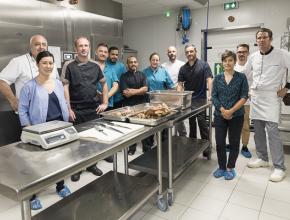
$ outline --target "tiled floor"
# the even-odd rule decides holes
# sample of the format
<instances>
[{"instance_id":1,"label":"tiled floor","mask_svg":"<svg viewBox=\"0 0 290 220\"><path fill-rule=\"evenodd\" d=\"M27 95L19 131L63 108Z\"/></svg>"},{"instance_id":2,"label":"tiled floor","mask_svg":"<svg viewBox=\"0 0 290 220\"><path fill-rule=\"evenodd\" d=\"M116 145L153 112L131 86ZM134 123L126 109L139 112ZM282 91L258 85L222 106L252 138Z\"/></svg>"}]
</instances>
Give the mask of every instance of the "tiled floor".
<instances>
[{"instance_id":1,"label":"tiled floor","mask_svg":"<svg viewBox=\"0 0 290 220\"><path fill-rule=\"evenodd\" d=\"M283 220L290 219L290 168L287 172L287 177L281 183L274 183L267 180L271 172L270 168L249 169L246 165L248 160L240 155L236 165L237 177L231 181L226 181L223 179L216 179L212 176L212 172L216 169L217 165L216 153L214 148L212 160L208 161L200 156L174 183L174 205L166 212L159 211L156 207L155 201L155 197L150 199L135 215L131 217L131 220L162 220L166 219L195 220L240 220L259 220ZM0 196L0 220L21 220L20 208L17 203L4 197ZM55 187L53 185L45 191L40 193L40 198L45 209L60 199L55 192ZM74 183L66 179L66 183L73 192L96 178L89 173L85 172L78 183ZM112 165L102 160L98 165L103 171L107 171L111 170ZM120 151L118 158L119 171L123 171L123 157ZM250 149L255 155L253 139L251 135L250 144ZM290 167L290 155L285 155L286 166ZM141 149L139 146L137 154L129 157L130 160L138 156ZM136 171L130 170L130 174L136 173Z\"/></svg>"}]
</instances>

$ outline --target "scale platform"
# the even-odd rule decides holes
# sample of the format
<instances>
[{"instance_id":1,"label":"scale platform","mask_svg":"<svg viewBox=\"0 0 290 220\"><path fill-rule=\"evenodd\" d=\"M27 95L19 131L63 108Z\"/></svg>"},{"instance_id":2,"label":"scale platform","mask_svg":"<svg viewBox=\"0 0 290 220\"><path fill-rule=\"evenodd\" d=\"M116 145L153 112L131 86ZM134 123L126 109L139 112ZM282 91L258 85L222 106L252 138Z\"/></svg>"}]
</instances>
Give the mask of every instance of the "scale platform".
<instances>
[{"instance_id":1,"label":"scale platform","mask_svg":"<svg viewBox=\"0 0 290 220\"><path fill-rule=\"evenodd\" d=\"M47 122L39 124L26 127L24 127L22 132L21 137L22 142L41 146L42 148L47 149L53 148L75 140L79 139L79 136L75 128L74 128L72 123L61 121L49 121L51 122Z\"/></svg>"}]
</instances>

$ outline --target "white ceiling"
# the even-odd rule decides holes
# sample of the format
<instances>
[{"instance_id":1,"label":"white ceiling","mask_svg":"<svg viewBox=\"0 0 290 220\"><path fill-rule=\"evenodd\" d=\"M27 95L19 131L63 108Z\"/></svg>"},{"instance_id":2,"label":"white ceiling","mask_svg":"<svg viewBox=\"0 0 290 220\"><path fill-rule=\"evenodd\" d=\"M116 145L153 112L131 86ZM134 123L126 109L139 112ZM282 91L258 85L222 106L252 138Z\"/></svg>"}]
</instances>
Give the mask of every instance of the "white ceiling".
<instances>
[{"instance_id":1,"label":"white ceiling","mask_svg":"<svg viewBox=\"0 0 290 220\"><path fill-rule=\"evenodd\" d=\"M123 14L124 20L155 15L159 15L163 14L168 10L172 12L173 11L177 10L181 7L186 6L192 9L202 8L207 6L206 2L209 1L207 0L112 0L116 2L122 3L123 7ZM209 0L211 7L212 6L216 5L220 5L233 0ZM238 0L241 1L247 1L245 0ZM205 4L200 4L203 3Z\"/></svg>"}]
</instances>

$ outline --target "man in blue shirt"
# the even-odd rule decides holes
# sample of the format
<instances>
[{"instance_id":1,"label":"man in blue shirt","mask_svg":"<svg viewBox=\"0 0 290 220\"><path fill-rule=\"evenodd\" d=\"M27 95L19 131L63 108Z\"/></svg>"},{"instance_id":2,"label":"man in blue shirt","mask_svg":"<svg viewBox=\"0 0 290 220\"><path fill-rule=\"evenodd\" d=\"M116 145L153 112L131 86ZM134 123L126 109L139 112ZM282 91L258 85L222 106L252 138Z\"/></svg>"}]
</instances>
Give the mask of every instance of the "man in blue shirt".
<instances>
[{"instance_id":1,"label":"man in blue shirt","mask_svg":"<svg viewBox=\"0 0 290 220\"><path fill-rule=\"evenodd\" d=\"M108 102L108 106L107 110L109 110L113 108L113 102L114 104L113 98L114 94L118 91L119 85L118 86L119 81L114 71L106 62L106 61L108 57L108 47L106 43L100 43L97 45L96 52L96 59L97 63L100 67L103 72L105 78L107 83L108 89L108 96L109 100ZM102 89L100 84L98 84L98 90L101 94L102 93Z\"/></svg>"},{"instance_id":2,"label":"man in blue shirt","mask_svg":"<svg viewBox=\"0 0 290 220\"><path fill-rule=\"evenodd\" d=\"M116 75L119 82L120 82L121 75L127 71L125 66L122 62L118 61L119 54L119 50L117 47L113 46L109 48L109 56L106 62L106 65L115 72ZM123 97L119 90L118 90L113 97L113 108L118 108L123 106Z\"/></svg>"}]
</instances>

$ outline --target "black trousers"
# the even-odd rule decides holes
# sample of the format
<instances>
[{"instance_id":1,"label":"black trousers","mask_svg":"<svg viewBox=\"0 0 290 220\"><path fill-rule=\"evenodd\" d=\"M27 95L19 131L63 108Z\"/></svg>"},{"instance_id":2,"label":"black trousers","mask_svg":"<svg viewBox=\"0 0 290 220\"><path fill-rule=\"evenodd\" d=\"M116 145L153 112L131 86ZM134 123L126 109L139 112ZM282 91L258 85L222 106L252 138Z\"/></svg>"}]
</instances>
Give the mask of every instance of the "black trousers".
<instances>
[{"instance_id":1,"label":"black trousers","mask_svg":"<svg viewBox=\"0 0 290 220\"><path fill-rule=\"evenodd\" d=\"M97 106L96 108L92 108L80 109L72 107L73 110L76 116L76 118L74 124L78 124L82 123L99 118L100 116L100 115L96 113L96 110Z\"/></svg>"},{"instance_id":2,"label":"black trousers","mask_svg":"<svg viewBox=\"0 0 290 220\"><path fill-rule=\"evenodd\" d=\"M240 116L234 117L230 120L226 120L221 116L215 116L215 131L216 147L218 160L219 168L225 170L228 168L230 169L235 168L235 164L239 154L239 150L241 133L243 125L244 117L245 116ZM227 131L228 133L229 138L230 150L228 159L227 161L226 148L226 141Z\"/></svg>"},{"instance_id":3,"label":"black trousers","mask_svg":"<svg viewBox=\"0 0 290 220\"><path fill-rule=\"evenodd\" d=\"M78 124L82 123L99 118L100 116L100 115L96 113L96 108L87 108L81 109L76 106L72 106L72 108L76 116L76 118L74 124ZM95 167L97 163L87 168L88 169Z\"/></svg>"},{"instance_id":4,"label":"black trousers","mask_svg":"<svg viewBox=\"0 0 290 220\"><path fill-rule=\"evenodd\" d=\"M196 118L197 120L200 132L200 135L202 139L210 140L209 139L209 130L208 125L206 121L206 111L204 111L196 115L189 118L189 122L190 130L189 137L193 138L197 138L197 129Z\"/></svg>"}]
</instances>

